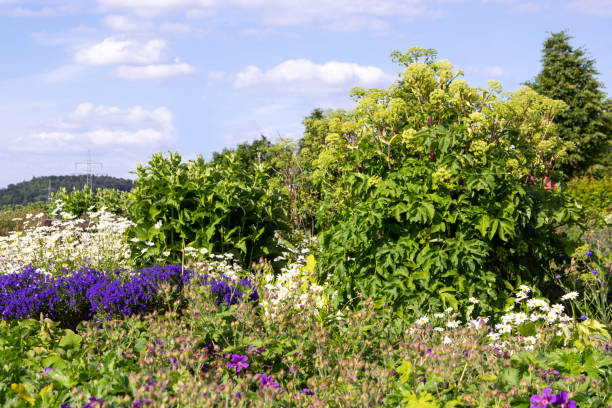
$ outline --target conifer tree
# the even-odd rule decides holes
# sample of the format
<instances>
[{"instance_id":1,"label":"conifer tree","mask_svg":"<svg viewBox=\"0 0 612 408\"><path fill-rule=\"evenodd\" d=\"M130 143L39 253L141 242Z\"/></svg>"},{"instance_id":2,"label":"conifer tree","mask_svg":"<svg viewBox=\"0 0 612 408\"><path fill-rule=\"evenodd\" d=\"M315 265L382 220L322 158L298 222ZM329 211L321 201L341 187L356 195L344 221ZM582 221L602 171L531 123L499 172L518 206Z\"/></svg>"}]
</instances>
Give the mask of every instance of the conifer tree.
<instances>
[{"instance_id":1,"label":"conifer tree","mask_svg":"<svg viewBox=\"0 0 612 408\"><path fill-rule=\"evenodd\" d=\"M598 74L595 68L595 61L587 57L585 49L573 48L569 42L571 38L565 31L550 35L543 44L542 70L536 77L534 82L527 84L540 94L563 101L567 104L567 109L556 116L555 120L561 139L573 142L574 146L562 164L562 171L569 177L595 171L602 172L602 164L609 161L612 132L612 124L609 100L605 100L603 85L595 78Z\"/></svg>"}]
</instances>

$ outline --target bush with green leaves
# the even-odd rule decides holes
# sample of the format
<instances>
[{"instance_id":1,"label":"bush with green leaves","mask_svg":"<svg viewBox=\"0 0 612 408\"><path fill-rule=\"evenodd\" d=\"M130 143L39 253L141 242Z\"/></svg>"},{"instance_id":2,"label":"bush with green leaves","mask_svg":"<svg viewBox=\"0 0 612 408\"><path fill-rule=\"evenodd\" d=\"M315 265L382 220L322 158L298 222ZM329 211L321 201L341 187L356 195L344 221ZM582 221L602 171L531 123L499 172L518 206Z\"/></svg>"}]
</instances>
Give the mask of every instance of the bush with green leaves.
<instances>
[{"instance_id":1,"label":"bush with green leaves","mask_svg":"<svg viewBox=\"0 0 612 408\"><path fill-rule=\"evenodd\" d=\"M109 212L119 216L125 216L127 213L127 205L129 193L109 188L100 188L93 191L86 184L80 191L75 188L69 192L63 187L53 194L50 201L53 207L57 207L57 201L61 199L62 205L62 210L68 213L78 217L90 211L98 211L104 208Z\"/></svg>"},{"instance_id":2,"label":"bush with green leaves","mask_svg":"<svg viewBox=\"0 0 612 408\"><path fill-rule=\"evenodd\" d=\"M581 205L585 207L587 219L587 223L596 228L601 228L612 223L612 176L606 176L598 179L590 177L586 177L574 178L567 183L566 192L577 200Z\"/></svg>"},{"instance_id":3,"label":"bush with green leaves","mask_svg":"<svg viewBox=\"0 0 612 408\"><path fill-rule=\"evenodd\" d=\"M320 273L325 277L329 276L339 291L340 301L348 301L359 293L396 304L409 304L416 309L447 306L458 307L459 299L480 298L487 307L502 306L505 291L525 280L541 283L551 262L563 263L572 252L573 244L556 229L577 222L582 214L573 199L558 191L543 189L550 179L558 179L555 162L566 153L568 144L556 137L552 119L563 107L562 103L539 95L527 87L510 94L501 94L499 83L491 82L488 89L470 88L449 62L435 60L435 51L415 48L404 54L395 52L392 57L406 66L399 80L386 90L356 88L351 92L359 106L347 113L339 112L329 118L329 133L315 163L314 180L324 193L317 220L324 229L321 235Z\"/></svg>"},{"instance_id":4,"label":"bush with green leaves","mask_svg":"<svg viewBox=\"0 0 612 408\"><path fill-rule=\"evenodd\" d=\"M234 153L225 154L211 163L205 163L202 157L184 163L178 153L154 154L148 164L137 166L135 188L131 193L130 218L137 224L129 233L137 250L133 251L139 263L157 262L163 259L181 260L181 253L186 246L204 248L213 253L231 253L241 265L248 266L261 257L271 260L281 253L281 249L275 237L276 232L287 230L286 215L280 204L281 193L268 183L270 177L263 162L253 163L248 167L237 161Z\"/></svg>"}]
</instances>

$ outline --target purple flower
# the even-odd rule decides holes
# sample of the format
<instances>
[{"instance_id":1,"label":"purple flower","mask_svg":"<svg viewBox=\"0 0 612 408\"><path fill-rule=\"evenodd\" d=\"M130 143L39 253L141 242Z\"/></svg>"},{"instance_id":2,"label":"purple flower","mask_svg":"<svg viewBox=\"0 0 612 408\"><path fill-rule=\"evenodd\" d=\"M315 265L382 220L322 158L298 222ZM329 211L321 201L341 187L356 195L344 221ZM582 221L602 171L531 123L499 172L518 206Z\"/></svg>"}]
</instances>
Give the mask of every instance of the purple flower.
<instances>
[{"instance_id":1,"label":"purple flower","mask_svg":"<svg viewBox=\"0 0 612 408\"><path fill-rule=\"evenodd\" d=\"M197 282L192 271L184 269L181 265L155 266L135 271L128 281L121 281L119 271L99 271L84 267L64 276L48 276L27 265L20 273L0 275L0 319L6 320L30 318L37 318L40 314L57 321L67 327L75 327L79 323L101 313L109 319L113 316L126 316L143 313L154 307L159 301L159 288L164 282L181 287ZM207 286L215 298L216 304L235 304L243 295L246 288L250 288L249 301L256 301L260 298L251 281L244 279L235 283L227 277L216 279L204 275L198 282ZM263 347L255 352L262 352Z\"/></svg>"},{"instance_id":2,"label":"purple flower","mask_svg":"<svg viewBox=\"0 0 612 408\"><path fill-rule=\"evenodd\" d=\"M308 395L314 395L314 392L308 388L304 388L302 391L303 394Z\"/></svg>"},{"instance_id":3,"label":"purple flower","mask_svg":"<svg viewBox=\"0 0 612 408\"><path fill-rule=\"evenodd\" d=\"M228 365L230 368L235 368L237 373L249 367L249 364L247 363L248 357L247 355L232 354L229 362Z\"/></svg>"},{"instance_id":4,"label":"purple flower","mask_svg":"<svg viewBox=\"0 0 612 408\"><path fill-rule=\"evenodd\" d=\"M594 270L590 272L594 275L597 275L599 271L598 270Z\"/></svg>"},{"instance_id":5,"label":"purple flower","mask_svg":"<svg viewBox=\"0 0 612 408\"><path fill-rule=\"evenodd\" d=\"M576 408L576 404L575 401L571 400L568 399L568 395L566 392L560 391L559 394L555 395L551 401L552 403L556 404L560 408Z\"/></svg>"},{"instance_id":6,"label":"purple flower","mask_svg":"<svg viewBox=\"0 0 612 408\"><path fill-rule=\"evenodd\" d=\"M274 381L272 377L265 374L259 374L259 377L261 382L261 386L263 387L270 386L274 388L278 388L279 387L279 383Z\"/></svg>"},{"instance_id":7,"label":"purple flower","mask_svg":"<svg viewBox=\"0 0 612 408\"><path fill-rule=\"evenodd\" d=\"M591 253L593 252L589 251L585 253L585 256L590 256L593 254Z\"/></svg>"},{"instance_id":8,"label":"purple flower","mask_svg":"<svg viewBox=\"0 0 612 408\"><path fill-rule=\"evenodd\" d=\"M584 321L588 319L588 317L586 316L581 316L581 318L580 319Z\"/></svg>"},{"instance_id":9,"label":"purple flower","mask_svg":"<svg viewBox=\"0 0 612 408\"><path fill-rule=\"evenodd\" d=\"M84 405L83 408L96 408L101 407L104 405L105 401L103 398L99 398L91 397L89 399L90 402Z\"/></svg>"},{"instance_id":10,"label":"purple flower","mask_svg":"<svg viewBox=\"0 0 612 408\"><path fill-rule=\"evenodd\" d=\"M426 351L427 356L428 355L432 353L432 351L429 347Z\"/></svg>"},{"instance_id":11,"label":"purple flower","mask_svg":"<svg viewBox=\"0 0 612 408\"><path fill-rule=\"evenodd\" d=\"M42 376L45 376L50 373L49 372L53 371L51 370L53 369L48 367L43 370L38 372L38 374Z\"/></svg>"},{"instance_id":12,"label":"purple flower","mask_svg":"<svg viewBox=\"0 0 612 408\"><path fill-rule=\"evenodd\" d=\"M553 400L556 397L552 395L552 388L543 388L541 395L533 395L530 399L531 404L529 408L547 408L548 406Z\"/></svg>"},{"instance_id":13,"label":"purple flower","mask_svg":"<svg viewBox=\"0 0 612 408\"><path fill-rule=\"evenodd\" d=\"M265 348L264 346L257 348L256 346L250 345L247 350L247 351L249 354L256 353L260 355L261 355Z\"/></svg>"},{"instance_id":14,"label":"purple flower","mask_svg":"<svg viewBox=\"0 0 612 408\"><path fill-rule=\"evenodd\" d=\"M555 279L561 279L562 276L559 274L558 273L555 277L557 278Z\"/></svg>"}]
</instances>

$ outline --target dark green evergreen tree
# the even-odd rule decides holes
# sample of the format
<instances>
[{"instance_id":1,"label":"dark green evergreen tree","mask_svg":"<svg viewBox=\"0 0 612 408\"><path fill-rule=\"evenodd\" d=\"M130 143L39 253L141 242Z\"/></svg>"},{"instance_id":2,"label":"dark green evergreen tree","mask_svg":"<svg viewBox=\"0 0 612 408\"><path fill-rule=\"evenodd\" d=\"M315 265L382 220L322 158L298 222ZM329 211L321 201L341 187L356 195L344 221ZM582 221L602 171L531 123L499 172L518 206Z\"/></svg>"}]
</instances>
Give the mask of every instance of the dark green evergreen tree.
<instances>
[{"instance_id":1,"label":"dark green evergreen tree","mask_svg":"<svg viewBox=\"0 0 612 408\"><path fill-rule=\"evenodd\" d=\"M605 102L605 94L602 90L603 86L596 78L595 60L588 58L584 49L572 47L569 42L571 38L565 31L554 33L543 43L542 69L533 82L528 84L540 94L567 102L568 108L554 119L558 126L559 136L564 140L573 142L574 146L569 152L568 157L561 163L563 172L569 177L595 171L602 172L602 163L609 162L610 148L612 137L612 124L609 100Z\"/></svg>"}]
</instances>

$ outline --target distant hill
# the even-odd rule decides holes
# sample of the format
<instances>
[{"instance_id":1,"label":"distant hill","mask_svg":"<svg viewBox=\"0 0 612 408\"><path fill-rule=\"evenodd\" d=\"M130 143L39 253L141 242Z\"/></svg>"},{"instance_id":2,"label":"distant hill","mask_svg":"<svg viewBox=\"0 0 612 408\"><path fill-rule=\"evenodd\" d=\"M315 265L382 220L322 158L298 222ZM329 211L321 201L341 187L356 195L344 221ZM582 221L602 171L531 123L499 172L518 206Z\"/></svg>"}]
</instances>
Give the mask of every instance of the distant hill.
<instances>
[{"instance_id":1,"label":"distant hill","mask_svg":"<svg viewBox=\"0 0 612 408\"><path fill-rule=\"evenodd\" d=\"M6 188L0 189L0 206L11 205L23 205L34 202L47 200L49 191L49 183L51 187L51 192L56 192L61 187L65 187L69 192L75 187L81 190L87 182L87 175L77 175L71 176L67 175L65 176L55 176L35 177L31 180L9 185ZM93 176L93 190L100 188L111 188L122 191L130 191L133 186L133 182L128 179L117 178L109 176Z\"/></svg>"}]
</instances>

